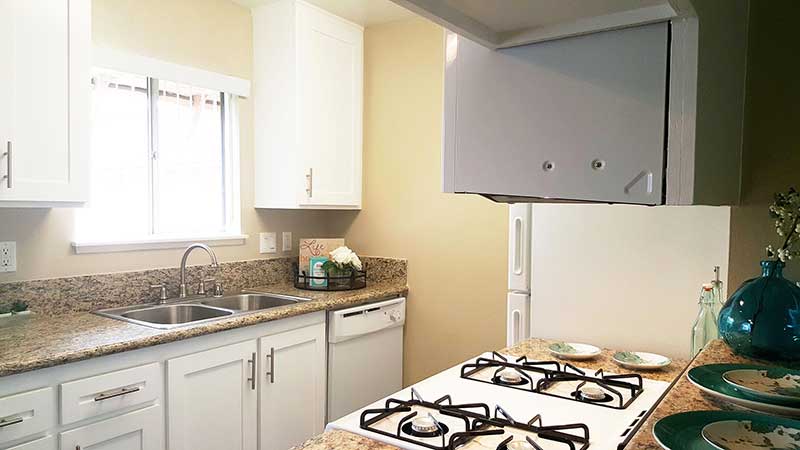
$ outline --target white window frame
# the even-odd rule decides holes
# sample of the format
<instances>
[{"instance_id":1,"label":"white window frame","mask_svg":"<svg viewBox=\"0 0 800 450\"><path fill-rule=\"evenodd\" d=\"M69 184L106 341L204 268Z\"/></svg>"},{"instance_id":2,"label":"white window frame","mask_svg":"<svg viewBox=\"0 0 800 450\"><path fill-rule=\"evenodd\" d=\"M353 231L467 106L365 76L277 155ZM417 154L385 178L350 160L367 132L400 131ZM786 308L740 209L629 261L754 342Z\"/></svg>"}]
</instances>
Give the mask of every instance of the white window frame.
<instances>
[{"instance_id":1,"label":"white window frame","mask_svg":"<svg viewBox=\"0 0 800 450\"><path fill-rule=\"evenodd\" d=\"M223 131L225 150L225 158L224 165L228 167L225 178L225 204L231 206L226 208L228 228L240 232L209 235L155 235L133 240L96 241L75 241L71 244L76 254L180 248L194 242L203 242L213 246L230 245L243 245L249 236L241 233L240 172L239 112L235 97L248 97L250 93L250 81L238 78L119 51L105 47L93 47L93 66L108 69L220 91L224 93L223 110Z\"/></svg>"}]
</instances>

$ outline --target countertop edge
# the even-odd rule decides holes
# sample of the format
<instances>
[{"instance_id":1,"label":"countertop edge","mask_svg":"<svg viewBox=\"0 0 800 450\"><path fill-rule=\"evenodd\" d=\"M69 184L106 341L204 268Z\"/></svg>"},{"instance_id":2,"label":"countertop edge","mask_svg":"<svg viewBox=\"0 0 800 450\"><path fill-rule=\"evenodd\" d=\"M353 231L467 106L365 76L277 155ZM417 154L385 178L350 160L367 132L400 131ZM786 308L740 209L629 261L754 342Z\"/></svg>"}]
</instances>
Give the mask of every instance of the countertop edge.
<instances>
[{"instance_id":1,"label":"countertop edge","mask_svg":"<svg viewBox=\"0 0 800 450\"><path fill-rule=\"evenodd\" d=\"M53 318L42 318L42 320L63 320L88 318L114 322L121 330L129 326L145 328L154 334L139 336L126 340L89 347L84 349L50 353L47 357L34 361L24 361L16 363L4 363L0 358L0 378L95 358L183 340L191 338L317 312L335 310L408 295L409 289L407 285L387 283L376 283L374 293L369 291L370 285L363 291L337 291L333 299L313 298L309 301L283 308L262 311L203 324L166 330L158 330L88 313L81 313ZM261 286L246 290L283 294L282 286ZM314 291L315 296L325 295Z\"/></svg>"}]
</instances>

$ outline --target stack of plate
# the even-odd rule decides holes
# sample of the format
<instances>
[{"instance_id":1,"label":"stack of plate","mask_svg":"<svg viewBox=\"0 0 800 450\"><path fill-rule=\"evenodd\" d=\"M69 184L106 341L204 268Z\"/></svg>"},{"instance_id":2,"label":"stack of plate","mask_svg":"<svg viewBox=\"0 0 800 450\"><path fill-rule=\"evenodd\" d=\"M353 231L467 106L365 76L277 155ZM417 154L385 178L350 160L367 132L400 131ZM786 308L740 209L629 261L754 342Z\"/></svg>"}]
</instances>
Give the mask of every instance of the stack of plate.
<instances>
[{"instance_id":1,"label":"stack of plate","mask_svg":"<svg viewBox=\"0 0 800 450\"><path fill-rule=\"evenodd\" d=\"M764 449L795 450L800 449L800 421L791 419L749 412L713 411L696 411L669 416L656 423L653 431L656 439L662 447L673 450L684 449L710 449L741 450ZM689 380L703 392L746 408L771 414L794 417L800 417L800 371L774 367L739 364L714 364L692 368L688 374Z\"/></svg>"}]
</instances>

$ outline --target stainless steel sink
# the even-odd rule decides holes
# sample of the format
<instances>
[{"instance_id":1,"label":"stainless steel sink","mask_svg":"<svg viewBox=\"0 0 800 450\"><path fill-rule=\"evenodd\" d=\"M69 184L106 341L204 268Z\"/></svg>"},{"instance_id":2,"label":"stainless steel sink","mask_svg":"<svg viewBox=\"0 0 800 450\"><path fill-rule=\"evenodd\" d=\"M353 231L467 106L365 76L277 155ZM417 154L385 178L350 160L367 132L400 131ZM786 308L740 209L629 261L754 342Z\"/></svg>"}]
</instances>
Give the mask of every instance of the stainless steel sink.
<instances>
[{"instance_id":1,"label":"stainless steel sink","mask_svg":"<svg viewBox=\"0 0 800 450\"><path fill-rule=\"evenodd\" d=\"M121 317L142 322L161 325L176 325L233 315L232 311L220 309L194 304L175 304L173 305L163 305L142 309L135 310L121 314Z\"/></svg>"},{"instance_id":2,"label":"stainless steel sink","mask_svg":"<svg viewBox=\"0 0 800 450\"><path fill-rule=\"evenodd\" d=\"M216 298L200 297L173 300L161 305L146 304L95 311L98 315L160 329L167 329L207 322L248 314L253 312L295 304L309 299L272 294L240 294Z\"/></svg>"},{"instance_id":3,"label":"stainless steel sink","mask_svg":"<svg viewBox=\"0 0 800 450\"><path fill-rule=\"evenodd\" d=\"M214 298L200 301L201 304L226 309L240 311L254 311L278 307L295 304L306 299L273 295L251 294L243 294L239 295L218 298Z\"/></svg>"}]
</instances>

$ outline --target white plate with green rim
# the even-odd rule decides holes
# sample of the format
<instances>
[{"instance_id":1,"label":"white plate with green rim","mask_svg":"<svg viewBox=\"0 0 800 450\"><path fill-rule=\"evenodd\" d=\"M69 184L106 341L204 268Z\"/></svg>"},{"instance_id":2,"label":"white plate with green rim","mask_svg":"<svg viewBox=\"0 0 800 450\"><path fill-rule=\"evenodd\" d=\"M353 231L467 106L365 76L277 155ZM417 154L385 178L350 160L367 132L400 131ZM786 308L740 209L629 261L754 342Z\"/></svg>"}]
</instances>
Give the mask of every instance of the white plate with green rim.
<instances>
[{"instance_id":1,"label":"white plate with green rim","mask_svg":"<svg viewBox=\"0 0 800 450\"><path fill-rule=\"evenodd\" d=\"M592 345L580 343L574 343L558 342L550 345L548 347L549 352L557 357L562 359L579 360L585 360L594 358L601 354L601 349Z\"/></svg>"},{"instance_id":2,"label":"white plate with green rim","mask_svg":"<svg viewBox=\"0 0 800 450\"><path fill-rule=\"evenodd\" d=\"M775 423L770 423L766 421L736 420L725 420L708 424L703 428L701 433L703 438L716 449L723 450L800 450L800 429L793 428Z\"/></svg>"},{"instance_id":3,"label":"white plate with green rim","mask_svg":"<svg viewBox=\"0 0 800 450\"><path fill-rule=\"evenodd\" d=\"M722 374L723 380L741 391L767 401L775 400L800 403L800 371L780 368L750 369L740 369L728 371Z\"/></svg>"},{"instance_id":4,"label":"white plate with green rim","mask_svg":"<svg viewBox=\"0 0 800 450\"><path fill-rule=\"evenodd\" d=\"M652 353L642 352L632 352L627 351L615 353L612 358L614 362L623 367L628 369L641 370L651 370L660 369L669 366L672 361L668 357Z\"/></svg>"}]
</instances>

